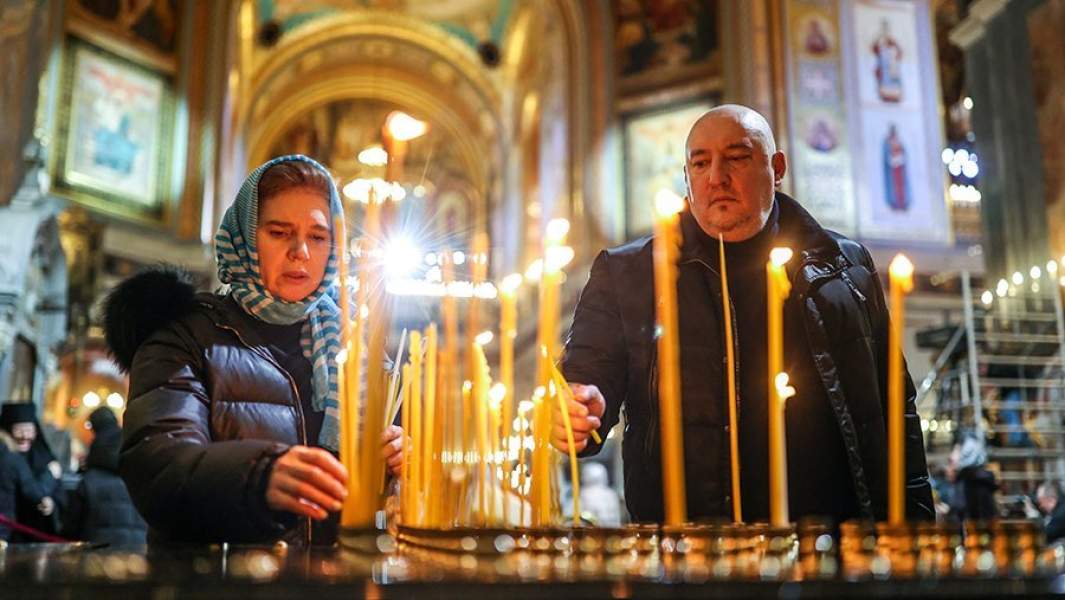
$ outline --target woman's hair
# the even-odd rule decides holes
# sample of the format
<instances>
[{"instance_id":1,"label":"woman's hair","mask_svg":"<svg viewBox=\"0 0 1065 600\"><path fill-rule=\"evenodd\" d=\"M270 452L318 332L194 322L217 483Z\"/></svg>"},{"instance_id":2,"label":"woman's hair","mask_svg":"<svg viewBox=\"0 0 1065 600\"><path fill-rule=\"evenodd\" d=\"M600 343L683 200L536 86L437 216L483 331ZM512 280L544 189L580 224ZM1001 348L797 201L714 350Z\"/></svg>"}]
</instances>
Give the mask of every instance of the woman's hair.
<instances>
[{"instance_id":1,"label":"woman's hair","mask_svg":"<svg viewBox=\"0 0 1065 600\"><path fill-rule=\"evenodd\" d=\"M331 194L331 181L330 176L307 162L293 160L280 163L269 168L262 175L258 184L258 196L260 203L269 198L282 192L292 189L305 188L320 193L328 202Z\"/></svg>"}]
</instances>

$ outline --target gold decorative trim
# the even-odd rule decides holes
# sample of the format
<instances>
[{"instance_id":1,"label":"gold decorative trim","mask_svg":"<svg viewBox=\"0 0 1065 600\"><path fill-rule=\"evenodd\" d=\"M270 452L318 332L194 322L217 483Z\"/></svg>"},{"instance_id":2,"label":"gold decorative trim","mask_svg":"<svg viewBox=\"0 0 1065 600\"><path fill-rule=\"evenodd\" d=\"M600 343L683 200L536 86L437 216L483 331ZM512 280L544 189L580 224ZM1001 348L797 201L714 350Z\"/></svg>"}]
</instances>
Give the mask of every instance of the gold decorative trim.
<instances>
[{"instance_id":1,"label":"gold decorative trim","mask_svg":"<svg viewBox=\"0 0 1065 600\"><path fill-rule=\"evenodd\" d=\"M488 168L482 158L489 152L476 142L469 130L470 123L448 107L453 103L441 101L440 92L427 89L411 79L411 75L402 71L378 68L370 72L356 66L333 74L329 79L302 86L298 94L290 94L280 100L262 123L256 123L255 130L247 133L247 169L251 168L271 158L268 154L279 137L308 112L323 105L340 100L373 99L410 107L442 127L446 135L456 141L458 154L466 171L471 175L478 189L483 189L489 178Z\"/></svg>"},{"instance_id":2,"label":"gold decorative trim","mask_svg":"<svg viewBox=\"0 0 1065 600\"><path fill-rule=\"evenodd\" d=\"M372 10L358 10L321 18L300 28L282 39L281 43L255 67L249 80L248 93L241 106L240 119L246 118L251 99L284 69L315 49L325 48L343 40L354 38L386 38L424 49L454 66L484 99L486 105L495 108L499 107L501 95L496 83L485 74L478 58L472 49L432 24L416 18L391 12Z\"/></svg>"},{"instance_id":3,"label":"gold decorative trim","mask_svg":"<svg viewBox=\"0 0 1065 600\"><path fill-rule=\"evenodd\" d=\"M177 72L177 59L175 55L165 53L131 36L125 31L108 21L100 18L87 11L74 0L67 2L68 12L65 25L67 31L93 44L120 56L166 74L173 75Z\"/></svg>"}]
</instances>

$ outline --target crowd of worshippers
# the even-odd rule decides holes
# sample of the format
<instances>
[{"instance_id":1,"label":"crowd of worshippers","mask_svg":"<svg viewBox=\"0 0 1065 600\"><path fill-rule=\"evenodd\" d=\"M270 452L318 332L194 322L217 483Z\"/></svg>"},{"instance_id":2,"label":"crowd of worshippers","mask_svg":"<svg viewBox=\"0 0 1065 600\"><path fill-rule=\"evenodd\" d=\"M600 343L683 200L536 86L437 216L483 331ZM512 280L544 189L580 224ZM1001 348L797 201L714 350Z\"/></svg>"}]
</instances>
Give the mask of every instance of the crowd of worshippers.
<instances>
[{"instance_id":1,"label":"crowd of worshippers","mask_svg":"<svg viewBox=\"0 0 1065 600\"><path fill-rule=\"evenodd\" d=\"M88 452L76 474L64 473L64 468L47 441L36 415L36 407L30 403L5 403L0 410L0 540L10 543L36 543L82 541L119 546L145 544L147 525L134 507L125 485L117 473L122 428L115 414L109 407L96 408L85 421L92 437Z\"/></svg>"}]
</instances>

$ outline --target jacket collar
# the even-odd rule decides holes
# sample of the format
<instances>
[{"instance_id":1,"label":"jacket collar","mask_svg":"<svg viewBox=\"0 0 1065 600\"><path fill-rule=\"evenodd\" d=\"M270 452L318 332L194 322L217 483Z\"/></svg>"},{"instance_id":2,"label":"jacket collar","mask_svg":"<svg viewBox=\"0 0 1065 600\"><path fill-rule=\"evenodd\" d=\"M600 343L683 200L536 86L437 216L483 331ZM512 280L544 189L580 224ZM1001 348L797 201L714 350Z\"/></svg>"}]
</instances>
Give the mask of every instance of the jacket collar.
<instances>
[{"instance_id":1,"label":"jacket collar","mask_svg":"<svg viewBox=\"0 0 1065 600\"><path fill-rule=\"evenodd\" d=\"M836 241L797 201L782 192L775 192L775 198L778 208L778 218L779 228L774 246L791 247L795 253L797 260L793 259L788 266L789 277L794 280L803 267L807 267L812 263L826 263L834 266L841 260L846 260ZM686 208L680 215L680 226L683 237L679 262L690 260L701 261L716 271L717 267L717 258L709 255L704 244L700 238L706 236L691 213L690 208ZM810 274L802 273L804 278L809 278Z\"/></svg>"}]
</instances>

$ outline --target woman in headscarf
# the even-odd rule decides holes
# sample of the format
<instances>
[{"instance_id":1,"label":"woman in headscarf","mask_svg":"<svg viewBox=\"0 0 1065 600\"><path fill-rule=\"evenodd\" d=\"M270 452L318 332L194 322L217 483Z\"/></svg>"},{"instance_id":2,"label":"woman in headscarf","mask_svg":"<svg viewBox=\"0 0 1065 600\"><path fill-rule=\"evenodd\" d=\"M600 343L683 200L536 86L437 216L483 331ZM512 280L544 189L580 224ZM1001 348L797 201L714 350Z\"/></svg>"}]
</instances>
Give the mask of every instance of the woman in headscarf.
<instances>
[{"instance_id":1,"label":"woman in headscarf","mask_svg":"<svg viewBox=\"0 0 1065 600\"><path fill-rule=\"evenodd\" d=\"M336 353L340 350L336 240L332 223L344 214L336 187L326 168L301 154L273 159L250 173L215 236L218 279L229 288L225 294L197 294L176 271L150 271L123 282L109 298L106 309L107 340L120 365L130 371L130 389L119 468L135 504L150 526L149 540L262 543L282 539L292 543L332 544L336 538L336 515L346 494L347 472L335 456L339 443ZM382 457L394 474L401 468L401 429L389 426L382 437Z\"/></svg>"},{"instance_id":2,"label":"woman in headscarf","mask_svg":"<svg viewBox=\"0 0 1065 600\"><path fill-rule=\"evenodd\" d=\"M34 403L10 402L0 407L0 425L13 444L16 455L11 458L23 459L35 483L33 487L27 486L29 494L18 494L15 515L17 522L43 534L55 535L59 528L59 513L55 500L60 490L62 470L41 432ZM42 540L25 533L17 532L12 536L15 542L34 542Z\"/></svg>"}]
</instances>

